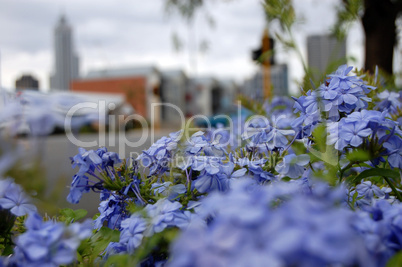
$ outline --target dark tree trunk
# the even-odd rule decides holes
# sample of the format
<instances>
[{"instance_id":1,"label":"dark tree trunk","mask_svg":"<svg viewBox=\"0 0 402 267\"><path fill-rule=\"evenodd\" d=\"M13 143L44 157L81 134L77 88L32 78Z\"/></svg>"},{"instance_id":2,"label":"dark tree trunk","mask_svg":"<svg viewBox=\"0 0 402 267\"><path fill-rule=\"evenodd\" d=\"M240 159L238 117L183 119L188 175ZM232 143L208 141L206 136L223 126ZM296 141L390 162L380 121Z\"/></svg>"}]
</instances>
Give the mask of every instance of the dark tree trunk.
<instances>
[{"instance_id":1,"label":"dark tree trunk","mask_svg":"<svg viewBox=\"0 0 402 267\"><path fill-rule=\"evenodd\" d=\"M371 72L374 72L376 66L389 74L393 74L393 61L394 47L396 43L396 20L399 10L399 6L390 0L364 0L364 14L362 18L362 22L365 34L365 69Z\"/></svg>"}]
</instances>

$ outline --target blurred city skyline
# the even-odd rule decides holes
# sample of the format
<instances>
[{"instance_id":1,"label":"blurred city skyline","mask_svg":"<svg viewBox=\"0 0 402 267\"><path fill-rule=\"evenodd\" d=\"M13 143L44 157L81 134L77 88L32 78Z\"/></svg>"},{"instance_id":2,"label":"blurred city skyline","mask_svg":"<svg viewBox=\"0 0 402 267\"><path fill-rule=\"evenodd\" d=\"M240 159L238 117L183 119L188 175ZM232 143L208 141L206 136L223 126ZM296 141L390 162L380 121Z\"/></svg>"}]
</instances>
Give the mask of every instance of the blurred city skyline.
<instances>
[{"instance_id":1,"label":"blurred city skyline","mask_svg":"<svg viewBox=\"0 0 402 267\"><path fill-rule=\"evenodd\" d=\"M49 79L54 67L53 37L54 27L63 13L72 27L75 50L80 58L80 75L84 76L89 70L129 66L152 65L166 69L182 69L192 76L213 76L231 78L239 82L253 75L259 68L251 61L251 51L259 46L262 33L266 23L260 1L254 0L213 1L207 5L208 11L215 20L215 27L211 29L201 16L196 17L195 24L190 30L182 20L174 16L168 17L164 11L164 1L121 0L110 3L96 1L53 1L47 0L23 1L1 0L0 5L0 82L4 88L14 88L16 79L23 74L31 74L39 79L42 91L47 91L49 87ZM335 7L339 0L322 1L316 0L299 0L294 2L297 17L303 19L304 23L296 26L295 37L305 55L306 52L306 37L312 34L327 34L335 21ZM360 26L357 22L352 28L347 39L347 55L356 58L356 62L349 63L360 68L363 64L363 38ZM279 46L276 58L278 63L285 63L289 64L290 90L294 92L297 88L293 80L302 78L302 67L293 54L282 51ZM180 52L174 52L172 36L175 31L182 39L185 45ZM195 43L199 43L203 38L209 42L209 50L205 53L193 53L196 49ZM196 67L190 63L196 58ZM273 32L278 25L271 25Z\"/></svg>"}]
</instances>

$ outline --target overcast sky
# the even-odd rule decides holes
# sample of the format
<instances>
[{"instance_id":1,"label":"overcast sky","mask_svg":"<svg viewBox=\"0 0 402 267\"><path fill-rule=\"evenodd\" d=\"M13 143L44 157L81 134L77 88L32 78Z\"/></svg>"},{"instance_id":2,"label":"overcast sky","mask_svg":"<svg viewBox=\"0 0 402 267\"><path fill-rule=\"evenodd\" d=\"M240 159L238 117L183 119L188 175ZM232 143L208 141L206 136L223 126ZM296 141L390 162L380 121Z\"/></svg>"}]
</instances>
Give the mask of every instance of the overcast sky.
<instances>
[{"instance_id":1,"label":"overcast sky","mask_svg":"<svg viewBox=\"0 0 402 267\"><path fill-rule=\"evenodd\" d=\"M263 11L259 0L208 1L207 9L217 23L213 29L209 28L202 16L197 17L192 32L178 17L169 17L164 13L163 0L117 0L113 1L87 0L0 0L0 82L3 87L12 88L19 76L26 73L34 75L39 79L41 89L46 90L49 86L49 76L53 68L53 30L60 16L63 12L73 29L74 47L80 58L80 74L84 76L89 69L145 65L154 65L162 69L180 68L191 74L201 76L210 75L221 77L232 78L239 82L253 74L258 69L250 58L251 50L258 47L265 22ZM329 28L335 21L335 6L340 0L294 0L298 18L304 18L304 23L295 27L296 38L304 53L307 34L328 33ZM360 25L356 24L351 31L347 41L348 54L354 56L358 59L354 66L362 67L363 40ZM295 59L295 55L282 52L280 48L277 57L279 63L289 63L291 80L300 78L302 74L301 67ZM204 39L209 42L209 50L203 54L199 53L194 56L195 46L188 43L195 38L198 42ZM178 53L173 49L172 35L176 31L185 43L182 51ZM196 60L196 64L191 65L191 58ZM294 83L291 89L296 90Z\"/></svg>"}]
</instances>

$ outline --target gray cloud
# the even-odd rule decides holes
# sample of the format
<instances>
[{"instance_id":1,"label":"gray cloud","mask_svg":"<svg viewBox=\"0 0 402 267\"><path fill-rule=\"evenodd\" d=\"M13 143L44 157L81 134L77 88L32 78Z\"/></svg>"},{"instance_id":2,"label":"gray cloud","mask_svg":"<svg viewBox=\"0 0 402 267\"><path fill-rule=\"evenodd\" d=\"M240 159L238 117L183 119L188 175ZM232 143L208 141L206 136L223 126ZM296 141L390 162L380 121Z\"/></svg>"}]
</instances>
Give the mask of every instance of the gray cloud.
<instances>
[{"instance_id":1,"label":"gray cloud","mask_svg":"<svg viewBox=\"0 0 402 267\"><path fill-rule=\"evenodd\" d=\"M0 50L2 54L2 83L11 86L11 82L19 72L31 68L39 74L42 85L48 83L48 75L51 71L53 48L53 30L61 13L65 13L69 22L73 26L75 47L81 59L81 65L84 70L104 66L132 65L150 63L161 66L178 66L190 71L189 62L189 49L194 52L194 46L189 46L189 31L179 18L165 16L163 8L163 1L125 0L106 1L92 0L1 0L0 5ZM199 41L205 39L209 41L210 48L207 53L198 57L198 74L232 75L239 80L250 74L256 69L250 58L250 51L258 47L265 22L260 0L233 0L231 1L207 1L206 11L217 21L215 29L209 28L201 16L196 18L195 27L196 33L190 35ZM303 14L307 21L306 25L297 27L302 36L304 30L322 31L328 29L328 12L335 11L332 7L338 0L325 1L311 0L296 0L298 15ZM173 53L171 38L172 32L177 32L184 42L184 50L178 54ZM300 35L299 39L305 38Z\"/></svg>"}]
</instances>

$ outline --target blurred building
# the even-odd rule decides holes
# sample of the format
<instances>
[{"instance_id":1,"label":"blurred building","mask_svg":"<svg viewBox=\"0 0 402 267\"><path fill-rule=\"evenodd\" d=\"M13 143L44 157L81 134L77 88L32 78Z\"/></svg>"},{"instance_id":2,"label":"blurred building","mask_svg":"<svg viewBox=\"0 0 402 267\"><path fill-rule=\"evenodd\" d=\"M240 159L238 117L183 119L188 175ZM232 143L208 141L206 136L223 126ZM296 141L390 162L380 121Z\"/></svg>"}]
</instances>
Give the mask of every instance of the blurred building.
<instances>
[{"instance_id":1,"label":"blurred building","mask_svg":"<svg viewBox=\"0 0 402 267\"><path fill-rule=\"evenodd\" d=\"M307 37L308 63L309 66L312 70L315 78L320 78L321 75L327 73L327 69L332 63L335 67L346 63L346 44L345 40L341 41L330 35L313 35Z\"/></svg>"},{"instance_id":2,"label":"blurred building","mask_svg":"<svg viewBox=\"0 0 402 267\"><path fill-rule=\"evenodd\" d=\"M74 79L79 78L79 60L77 56L74 51L73 39L72 32L72 28L68 24L66 19L64 15L62 15L59 20L54 30L54 68L53 73L50 78L50 88L53 90L68 90L70 87L70 82Z\"/></svg>"},{"instance_id":3,"label":"blurred building","mask_svg":"<svg viewBox=\"0 0 402 267\"><path fill-rule=\"evenodd\" d=\"M75 92L89 92L101 94L120 94L124 95L125 101L130 104L136 114L140 115L156 124L160 123L160 106L154 106L151 104L160 103L160 93L161 79L159 71L154 66L147 66L143 67L122 68L95 70L88 73L85 77L71 81L70 89Z\"/></svg>"},{"instance_id":4,"label":"blurred building","mask_svg":"<svg viewBox=\"0 0 402 267\"><path fill-rule=\"evenodd\" d=\"M226 100L232 102L231 95L233 97L232 91L234 91L233 87L229 87L230 83L229 81L223 82L213 77L198 77L196 78L191 78L190 83L186 95L186 108L187 116L191 116L200 114L209 117L220 113L224 111L225 94L230 90L230 95Z\"/></svg>"},{"instance_id":5,"label":"blurred building","mask_svg":"<svg viewBox=\"0 0 402 267\"><path fill-rule=\"evenodd\" d=\"M239 87L234 80L230 79L218 79L218 82L220 86L223 90L223 95L221 96L220 105L221 112L225 112L233 108L233 104L235 104L236 99L239 92Z\"/></svg>"},{"instance_id":6,"label":"blurred building","mask_svg":"<svg viewBox=\"0 0 402 267\"><path fill-rule=\"evenodd\" d=\"M285 96L289 94L288 85L288 69L286 64L278 64L276 65L271 65L270 67L272 96ZM241 92L245 95L253 99L261 99L264 97L263 88L263 81L262 70L260 70L250 78L244 81Z\"/></svg>"},{"instance_id":7,"label":"blurred building","mask_svg":"<svg viewBox=\"0 0 402 267\"><path fill-rule=\"evenodd\" d=\"M161 102L163 103L161 111L162 121L165 122L176 124L181 122L180 118L181 114L186 117L186 93L190 83L188 78L184 71L180 70L168 70L164 71L161 71L161 76L162 80L160 94Z\"/></svg>"},{"instance_id":8,"label":"blurred building","mask_svg":"<svg viewBox=\"0 0 402 267\"><path fill-rule=\"evenodd\" d=\"M184 71L180 70L159 70L150 64L149 66L122 68L106 69L91 71L84 77L72 81L71 86L71 91L76 92L90 92L100 94L123 94L125 98L126 103L130 104L136 114L141 115L152 123L165 127L174 127L181 126L182 118L198 115L212 116L223 112L229 108L233 102L238 90L236 84L231 80L222 80L211 77L202 77L194 78L188 77Z\"/></svg>"},{"instance_id":9,"label":"blurred building","mask_svg":"<svg viewBox=\"0 0 402 267\"><path fill-rule=\"evenodd\" d=\"M39 84L38 80L31 75L23 75L18 79L16 80L15 85L16 89L23 89L38 90L39 88Z\"/></svg>"}]
</instances>

